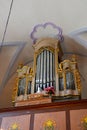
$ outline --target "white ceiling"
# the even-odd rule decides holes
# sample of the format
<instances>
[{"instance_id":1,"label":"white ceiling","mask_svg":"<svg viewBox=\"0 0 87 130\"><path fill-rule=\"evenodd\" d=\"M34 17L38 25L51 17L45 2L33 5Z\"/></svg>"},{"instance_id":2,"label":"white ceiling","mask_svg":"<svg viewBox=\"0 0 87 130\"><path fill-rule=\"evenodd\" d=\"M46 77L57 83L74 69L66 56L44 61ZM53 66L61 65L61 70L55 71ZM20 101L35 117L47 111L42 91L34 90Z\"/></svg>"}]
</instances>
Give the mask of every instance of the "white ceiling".
<instances>
[{"instance_id":1,"label":"white ceiling","mask_svg":"<svg viewBox=\"0 0 87 130\"><path fill-rule=\"evenodd\" d=\"M36 0L38 1L32 0L13 0L13 4L12 7L10 16L6 33L5 40L4 40L5 42L14 41L28 41L29 43L30 38L30 34L32 31L34 26L38 24L43 24L47 22L51 22L59 26L63 29L64 34L67 34L77 29L82 28L87 26L87 14L86 16L87 8L87 1L85 0L82 1L80 0L59 0L52 1L48 0ZM0 41L2 41L2 39L6 24L10 9L11 2L12 0L0 0Z\"/></svg>"},{"instance_id":2,"label":"white ceiling","mask_svg":"<svg viewBox=\"0 0 87 130\"><path fill-rule=\"evenodd\" d=\"M1 87L0 85L0 90L2 90L10 77L15 72L19 62L21 62L25 64L32 62L33 58L33 49L32 47L33 41L31 38L31 34L34 28L38 25L43 25L46 23L52 23L57 26L58 26L62 29L64 38L64 42L61 43L63 50L65 55L73 54L74 53L81 57L85 57L85 61L84 64L87 64L87 16L86 11L87 13L87 0L36 0L0 0L0 45L4 45L0 47L0 81ZM41 30L38 35L40 36L38 37L43 37L44 33L42 28ZM50 31L49 28L47 33L51 32ZM50 33L51 37L54 33Z\"/></svg>"}]
</instances>

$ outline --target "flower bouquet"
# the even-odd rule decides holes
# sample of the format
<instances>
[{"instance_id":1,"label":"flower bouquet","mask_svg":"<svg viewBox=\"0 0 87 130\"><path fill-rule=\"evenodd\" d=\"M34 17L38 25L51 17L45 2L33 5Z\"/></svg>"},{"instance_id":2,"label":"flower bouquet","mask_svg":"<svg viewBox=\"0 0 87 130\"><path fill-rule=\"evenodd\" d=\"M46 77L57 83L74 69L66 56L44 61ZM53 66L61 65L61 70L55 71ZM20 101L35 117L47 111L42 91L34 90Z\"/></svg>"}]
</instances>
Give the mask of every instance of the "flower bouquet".
<instances>
[{"instance_id":1,"label":"flower bouquet","mask_svg":"<svg viewBox=\"0 0 87 130\"><path fill-rule=\"evenodd\" d=\"M85 117L81 119L81 122L82 130L87 130L87 116L85 116Z\"/></svg>"},{"instance_id":2,"label":"flower bouquet","mask_svg":"<svg viewBox=\"0 0 87 130\"><path fill-rule=\"evenodd\" d=\"M45 122L44 125L44 130L54 130L56 125L55 121L49 120Z\"/></svg>"},{"instance_id":3,"label":"flower bouquet","mask_svg":"<svg viewBox=\"0 0 87 130\"><path fill-rule=\"evenodd\" d=\"M18 125L18 124L15 123L13 124L12 125L9 129L10 130L19 130L20 129Z\"/></svg>"},{"instance_id":4,"label":"flower bouquet","mask_svg":"<svg viewBox=\"0 0 87 130\"><path fill-rule=\"evenodd\" d=\"M48 87L43 90L49 95L52 96L54 93L55 95L55 90L53 86L49 87L51 86Z\"/></svg>"}]
</instances>

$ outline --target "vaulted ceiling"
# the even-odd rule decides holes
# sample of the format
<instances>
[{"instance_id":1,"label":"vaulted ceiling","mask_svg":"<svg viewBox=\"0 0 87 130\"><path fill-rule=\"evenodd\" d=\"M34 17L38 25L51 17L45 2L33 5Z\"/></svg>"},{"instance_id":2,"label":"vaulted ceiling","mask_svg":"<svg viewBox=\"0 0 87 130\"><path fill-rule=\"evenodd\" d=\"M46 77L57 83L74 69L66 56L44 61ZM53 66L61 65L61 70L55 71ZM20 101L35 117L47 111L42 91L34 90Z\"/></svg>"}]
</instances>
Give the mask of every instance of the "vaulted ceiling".
<instances>
[{"instance_id":1,"label":"vaulted ceiling","mask_svg":"<svg viewBox=\"0 0 87 130\"><path fill-rule=\"evenodd\" d=\"M3 95L7 94L6 87L7 86L7 89L11 89L10 91L12 91L12 89L10 85L11 84L12 85L10 80L15 73L18 65L19 63L28 64L32 64L33 60L33 50L32 45L35 39L41 38L44 37L56 37L59 32L58 33L59 29L64 38L64 40L62 40L61 44L64 54L65 58L67 55L68 57L72 54L76 54L78 58L78 60L82 81L83 81L84 91L84 93L87 88L86 89L87 80L86 82L87 74L87 68L86 70L87 62L87 14L86 16L87 8L87 0L57 0L51 1L53 0L4 0L0 0L0 91L1 95L0 98L0 102L5 101Z\"/></svg>"}]
</instances>

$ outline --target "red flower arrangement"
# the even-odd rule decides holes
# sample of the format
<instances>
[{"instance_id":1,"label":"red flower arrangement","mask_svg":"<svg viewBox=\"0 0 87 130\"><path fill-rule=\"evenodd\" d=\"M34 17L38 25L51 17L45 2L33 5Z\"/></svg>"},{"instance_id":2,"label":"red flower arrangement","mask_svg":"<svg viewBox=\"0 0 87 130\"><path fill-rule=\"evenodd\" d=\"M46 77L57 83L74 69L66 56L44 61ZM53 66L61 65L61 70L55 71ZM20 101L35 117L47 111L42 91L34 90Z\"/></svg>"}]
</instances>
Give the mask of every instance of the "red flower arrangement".
<instances>
[{"instance_id":1,"label":"red flower arrangement","mask_svg":"<svg viewBox=\"0 0 87 130\"><path fill-rule=\"evenodd\" d=\"M47 94L51 94L49 95L54 94L55 94L55 90L53 86L49 87L51 86L48 87L44 89L47 93Z\"/></svg>"}]
</instances>

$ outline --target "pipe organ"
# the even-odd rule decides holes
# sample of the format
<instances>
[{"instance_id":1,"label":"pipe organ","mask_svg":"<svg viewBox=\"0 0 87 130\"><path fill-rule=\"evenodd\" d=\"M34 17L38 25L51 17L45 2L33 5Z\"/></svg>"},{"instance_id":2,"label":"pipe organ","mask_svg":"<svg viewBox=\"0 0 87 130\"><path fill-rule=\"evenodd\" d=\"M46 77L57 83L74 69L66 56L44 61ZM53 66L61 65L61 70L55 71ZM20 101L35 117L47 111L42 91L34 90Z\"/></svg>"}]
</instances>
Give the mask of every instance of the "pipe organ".
<instances>
[{"instance_id":1,"label":"pipe organ","mask_svg":"<svg viewBox=\"0 0 87 130\"><path fill-rule=\"evenodd\" d=\"M55 61L54 57L54 53L46 48L44 50L42 49L40 53L38 55L36 59L36 68L35 83L34 92L36 92L38 87L40 87L43 91L45 87L50 86L55 86L55 78L54 63L54 59Z\"/></svg>"},{"instance_id":2,"label":"pipe organ","mask_svg":"<svg viewBox=\"0 0 87 130\"><path fill-rule=\"evenodd\" d=\"M80 97L81 93L81 83L80 76L78 68L76 56L74 55L72 55L71 59L66 60L66 59L62 61L63 52L62 51L59 40L58 39L48 38L44 38L39 40L33 45L34 51L34 60L33 67L31 68L28 66L19 65L18 69L17 70L17 79L16 83L17 83L13 91L13 96L12 98L13 102L27 101L37 99L37 100L42 97L43 97L48 94L45 91L46 88L54 87L55 93L51 96L54 97L58 100L68 98L76 97Z\"/></svg>"}]
</instances>

